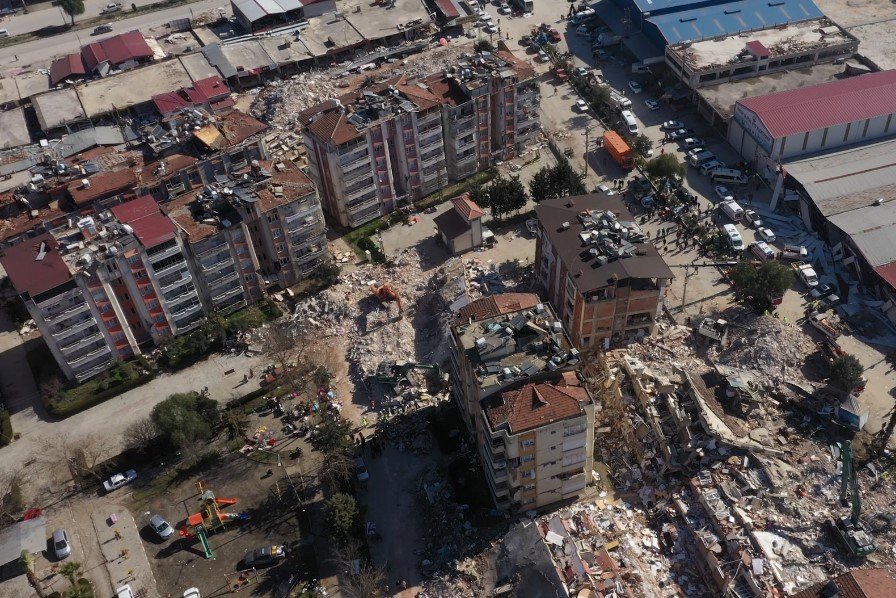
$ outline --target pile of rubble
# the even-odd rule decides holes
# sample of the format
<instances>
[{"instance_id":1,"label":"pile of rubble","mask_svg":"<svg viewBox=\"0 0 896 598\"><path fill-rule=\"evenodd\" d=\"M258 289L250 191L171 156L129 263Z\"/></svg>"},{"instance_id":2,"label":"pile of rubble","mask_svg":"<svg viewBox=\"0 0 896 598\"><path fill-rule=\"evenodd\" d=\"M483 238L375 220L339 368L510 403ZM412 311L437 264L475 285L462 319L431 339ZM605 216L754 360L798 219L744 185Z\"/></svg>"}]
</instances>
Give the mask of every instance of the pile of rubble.
<instances>
[{"instance_id":1,"label":"pile of rubble","mask_svg":"<svg viewBox=\"0 0 896 598\"><path fill-rule=\"evenodd\" d=\"M817 350L810 336L801 327L767 315L740 322L747 329L741 334L735 334L729 346L713 345L707 350L707 358L713 362L741 369L757 376L761 379L774 379L781 380L795 377L803 381L804 377L800 372L807 356Z\"/></svg>"},{"instance_id":2,"label":"pile of rubble","mask_svg":"<svg viewBox=\"0 0 896 598\"><path fill-rule=\"evenodd\" d=\"M331 73L325 69L300 73L285 80L273 81L266 84L258 94L250 109L251 115L274 128L290 130L296 127L299 112L344 93L337 88Z\"/></svg>"}]
</instances>

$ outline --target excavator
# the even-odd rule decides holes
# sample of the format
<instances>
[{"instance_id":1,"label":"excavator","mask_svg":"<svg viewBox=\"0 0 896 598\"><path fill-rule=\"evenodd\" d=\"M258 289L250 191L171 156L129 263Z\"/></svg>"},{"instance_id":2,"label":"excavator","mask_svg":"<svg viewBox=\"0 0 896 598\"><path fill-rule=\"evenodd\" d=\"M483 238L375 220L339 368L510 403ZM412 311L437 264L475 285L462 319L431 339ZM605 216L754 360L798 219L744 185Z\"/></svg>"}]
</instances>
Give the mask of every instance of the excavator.
<instances>
[{"instance_id":1,"label":"excavator","mask_svg":"<svg viewBox=\"0 0 896 598\"><path fill-rule=\"evenodd\" d=\"M837 517L828 520L828 524L832 531L853 556L863 557L876 551L876 547L870 534L863 526L860 520L861 506L861 500L853 460L851 441L847 440L841 443L840 452L842 466L840 494L839 499L842 506L846 506L851 503L851 512L849 516L841 518ZM846 501L850 494L850 502Z\"/></svg>"},{"instance_id":2,"label":"excavator","mask_svg":"<svg viewBox=\"0 0 896 598\"><path fill-rule=\"evenodd\" d=\"M392 287L390 283L386 282L378 287L375 283L370 285L370 290L371 296L383 303L394 301L396 302L399 310L399 314L403 314L403 307L401 299L396 290Z\"/></svg>"},{"instance_id":3,"label":"excavator","mask_svg":"<svg viewBox=\"0 0 896 598\"><path fill-rule=\"evenodd\" d=\"M437 377L441 378L441 367L437 364L418 363L407 361L397 361L391 360L381 362L378 366L374 377L379 382L394 387L399 385L406 379L407 373L414 369L425 370L431 370L435 372Z\"/></svg>"}]
</instances>

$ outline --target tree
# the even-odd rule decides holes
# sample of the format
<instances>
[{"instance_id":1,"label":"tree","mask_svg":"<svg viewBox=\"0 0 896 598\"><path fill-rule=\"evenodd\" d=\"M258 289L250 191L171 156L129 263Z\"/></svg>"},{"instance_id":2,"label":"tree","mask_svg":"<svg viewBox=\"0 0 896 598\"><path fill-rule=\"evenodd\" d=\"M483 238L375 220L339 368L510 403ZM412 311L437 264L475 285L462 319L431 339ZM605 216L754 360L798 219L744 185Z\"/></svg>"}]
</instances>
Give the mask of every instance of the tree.
<instances>
[{"instance_id":1,"label":"tree","mask_svg":"<svg viewBox=\"0 0 896 598\"><path fill-rule=\"evenodd\" d=\"M830 369L830 381L831 385L845 392L850 392L857 387L861 383L864 371L864 368L858 359L853 355L847 354L835 358L831 364Z\"/></svg>"},{"instance_id":2,"label":"tree","mask_svg":"<svg viewBox=\"0 0 896 598\"><path fill-rule=\"evenodd\" d=\"M353 497L347 494L341 493L336 493L326 503L326 513L327 521L333 532L334 537L338 544L342 545L350 538L357 521L358 511L356 503Z\"/></svg>"},{"instance_id":3,"label":"tree","mask_svg":"<svg viewBox=\"0 0 896 598\"><path fill-rule=\"evenodd\" d=\"M679 160L675 154L667 153L654 158L647 162L645 169L648 175L655 179L670 178L676 178L683 179L686 173L686 167Z\"/></svg>"},{"instance_id":4,"label":"tree","mask_svg":"<svg viewBox=\"0 0 896 598\"><path fill-rule=\"evenodd\" d=\"M351 432L351 423L340 417L338 418L325 418L323 422L316 428L312 437L311 442L315 449L326 454L333 453L339 451L350 451L352 447L352 443L349 435Z\"/></svg>"},{"instance_id":5,"label":"tree","mask_svg":"<svg viewBox=\"0 0 896 598\"><path fill-rule=\"evenodd\" d=\"M529 191L530 195L535 202L551 198L554 192L553 175L553 168L546 166L537 171L529 182Z\"/></svg>"},{"instance_id":6,"label":"tree","mask_svg":"<svg viewBox=\"0 0 896 598\"><path fill-rule=\"evenodd\" d=\"M77 581L77 577L81 569L81 563L74 561L67 561L60 568L60 573L69 581L71 586L74 587Z\"/></svg>"},{"instance_id":7,"label":"tree","mask_svg":"<svg viewBox=\"0 0 896 598\"><path fill-rule=\"evenodd\" d=\"M260 344L265 354L282 370L283 382L298 392L301 386L300 381L305 359L310 352L310 348L314 339L312 332L306 324L296 322L286 318L266 325L261 332L261 340Z\"/></svg>"},{"instance_id":8,"label":"tree","mask_svg":"<svg viewBox=\"0 0 896 598\"><path fill-rule=\"evenodd\" d=\"M387 580L384 570L372 566L363 551L360 543L356 540L350 540L343 546L337 547L333 552L332 562L341 575L339 587L340 594L348 598L373 598L385 595L383 591Z\"/></svg>"},{"instance_id":9,"label":"tree","mask_svg":"<svg viewBox=\"0 0 896 598\"><path fill-rule=\"evenodd\" d=\"M173 394L154 407L150 417L157 427L161 435L173 446L180 448L193 441L204 441L209 439L213 436L214 430L221 420L217 402L195 392Z\"/></svg>"},{"instance_id":10,"label":"tree","mask_svg":"<svg viewBox=\"0 0 896 598\"><path fill-rule=\"evenodd\" d=\"M632 144L633 150L638 154L643 156L647 156L649 151L653 149L653 143L647 136L642 133L637 136L634 140Z\"/></svg>"},{"instance_id":11,"label":"tree","mask_svg":"<svg viewBox=\"0 0 896 598\"><path fill-rule=\"evenodd\" d=\"M159 435L159 430L155 422L150 417L145 417L133 423L124 430L123 437L124 443L127 448L143 452L148 449Z\"/></svg>"},{"instance_id":12,"label":"tree","mask_svg":"<svg viewBox=\"0 0 896 598\"><path fill-rule=\"evenodd\" d=\"M85 11L85 5L83 0L59 0L59 5L65 13L71 17L71 24L74 25L76 15L82 15Z\"/></svg>"},{"instance_id":13,"label":"tree","mask_svg":"<svg viewBox=\"0 0 896 598\"><path fill-rule=\"evenodd\" d=\"M321 465L319 470L318 475L322 483L331 489L337 489L342 488L348 485L355 473L355 465L354 461L348 452L340 449L332 452L326 453L321 461Z\"/></svg>"},{"instance_id":14,"label":"tree","mask_svg":"<svg viewBox=\"0 0 896 598\"><path fill-rule=\"evenodd\" d=\"M793 275L790 268L776 261L764 262L759 268L745 262L738 264L731 274L732 281L737 291L743 296L750 307L758 313L763 313L772 308L771 297L779 296L791 286L793 281Z\"/></svg>"},{"instance_id":15,"label":"tree","mask_svg":"<svg viewBox=\"0 0 896 598\"><path fill-rule=\"evenodd\" d=\"M536 172L529 184L530 195L536 202L548 199L553 199L573 195L580 195L586 193L586 189L582 181L582 176L574 170L568 160L562 157L554 167L546 166Z\"/></svg>"},{"instance_id":16,"label":"tree","mask_svg":"<svg viewBox=\"0 0 896 598\"><path fill-rule=\"evenodd\" d=\"M498 219L509 213L520 209L524 207L528 198L523 185L518 177L504 178L499 174L488 187L482 189L479 200L483 206L490 209L493 218Z\"/></svg>"},{"instance_id":17,"label":"tree","mask_svg":"<svg viewBox=\"0 0 896 598\"><path fill-rule=\"evenodd\" d=\"M26 549L23 549L20 555L19 563L26 574L26 576L30 584L40 598L45 598L46 594L40 581L37 577L34 570L34 559L30 552Z\"/></svg>"}]
</instances>

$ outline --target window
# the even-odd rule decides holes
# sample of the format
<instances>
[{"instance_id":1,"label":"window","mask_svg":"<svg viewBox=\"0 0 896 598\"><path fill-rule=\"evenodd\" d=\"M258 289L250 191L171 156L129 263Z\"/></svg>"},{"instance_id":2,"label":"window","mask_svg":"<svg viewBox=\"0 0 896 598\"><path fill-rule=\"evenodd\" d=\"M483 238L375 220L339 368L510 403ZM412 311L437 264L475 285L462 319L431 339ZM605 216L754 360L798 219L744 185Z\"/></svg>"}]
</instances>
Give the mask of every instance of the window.
<instances>
[{"instance_id":1,"label":"window","mask_svg":"<svg viewBox=\"0 0 896 598\"><path fill-rule=\"evenodd\" d=\"M522 472L521 477L525 479L534 479L535 477L535 471L533 470L528 470L530 471L526 471Z\"/></svg>"},{"instance_id":2,"label":"window","mask_svg":"<svg viewBox=\"0 0 896 598\"><path fill-rule=\"evenodd\" d=\"M802 151L805 151L808 144L809 137L809 133L807 131L804 136L804 140L802 146Z\"/></svg>"},{"instance_id":3,"label":"window","mask_svg":"<svg viewBox=\"0 0 896 598\"><path fill-rule=\"evenodd\" d=\"M579 434L585 431L586 427L587 427L585 423L580 423L582 424L578 424L564 428L564 435L565 437Z\"/></svg>"},{"instance_id":4,"label":"window","mask_svg":"<svg viewBox=\"0 0 896 598\"><path fill-rule=\"evenodd\" d=\"M522 457L521 456L520 462L522 463L526 463L533 462L536 456L532 455L526 455Z\"/></svg>"},{"instance_id":5,"label":"window","mask_svg":"<svg viewBox=\"0 0 896 598\"><path fill-rule=\"evenodd\" d=\"M843 140L844 143L848 140L851 128L851 123L847 123L847 124L844 135Z\"/></svg>"},{"instance_id":6,"label":"window","mask_svg":"<svg viewBox=\"0 0 896 598\"><path fill-rule=\"evenodd\" d=\"M867 119L864 126L862 134L863 139L867 136L868 130L870 123L870 119Z\"/></svg>"},{"instance_id":7,"label":"window","mask_svg":"<svg viewBox=\"0 0 896 598\"><path fill-rule=\"evenodd\" d=\"M521 442L521 446L522 448L526 448L531 447L535 445L535 440L533 439L529 439Z\"/></svg>"},{"instance_id":8,"label":"window","mask_svg":"<svg viewBox=\"0 0 896 598\"><path fill-rule=\"evenodd\" d=\"M534 484L527 484L523 486L523 490L526 491L530 491L535 489L536 485Z\"/></svg>"},{"instance_id":9,"label":"window","mask_svg":"<svg viewBox=\"0 0 896 598\"><path fill-rule=\"evenodd\" d=\"M272 234L274 239L282 237L283 233L281 228L272 228Z\"/></svg>"},{"instance_id":10,"label":"window","mask_svg":"<svg viewBox=\"0 0 896 598\"><path fill-rule=\"evenodd\" d=\"M161 323L165 322L165 318L164 314L160 314L153 317L153 322L157 323Z\"/></svg>"}]
</instances>

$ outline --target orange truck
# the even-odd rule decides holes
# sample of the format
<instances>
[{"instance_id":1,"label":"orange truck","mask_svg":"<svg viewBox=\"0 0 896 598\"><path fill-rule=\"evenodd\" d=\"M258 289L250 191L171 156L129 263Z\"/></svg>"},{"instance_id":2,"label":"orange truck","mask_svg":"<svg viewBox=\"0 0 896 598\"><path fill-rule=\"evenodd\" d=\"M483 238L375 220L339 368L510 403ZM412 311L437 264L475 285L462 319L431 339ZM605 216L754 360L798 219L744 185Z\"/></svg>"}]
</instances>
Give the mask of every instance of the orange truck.
<instances>
[{"instance_id":1,"label":"orange truck","mask_svg":"<svg viewBox=\"0 0 896 598\"><path fill-rule=\"evenodd\" d=\"M614 131L606 131L603 136L602 144L617 164L626 169L630 170L634 168L633 152L626 142Z\"/></svg>"}]
</instances>

